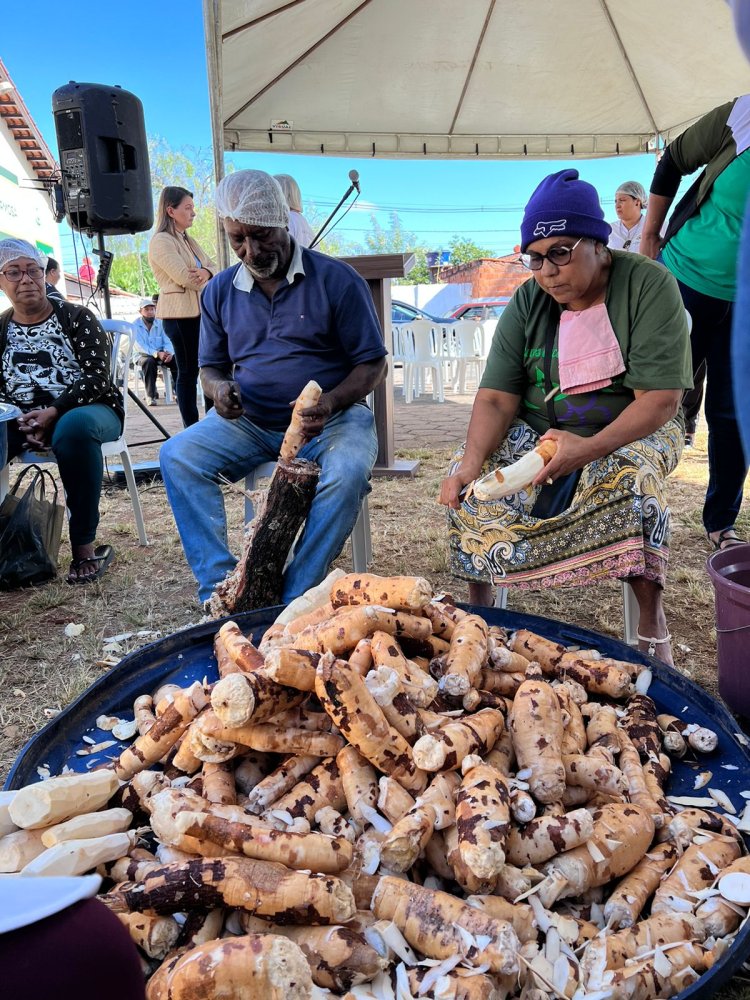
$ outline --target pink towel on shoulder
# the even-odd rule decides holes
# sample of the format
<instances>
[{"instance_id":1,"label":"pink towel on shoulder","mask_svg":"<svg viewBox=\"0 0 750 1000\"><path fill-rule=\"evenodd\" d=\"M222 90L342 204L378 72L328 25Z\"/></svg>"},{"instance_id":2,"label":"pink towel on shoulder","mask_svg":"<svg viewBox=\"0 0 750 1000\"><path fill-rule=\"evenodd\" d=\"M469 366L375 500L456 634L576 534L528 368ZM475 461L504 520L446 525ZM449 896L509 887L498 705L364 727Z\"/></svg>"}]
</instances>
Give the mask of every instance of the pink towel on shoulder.
<instances>
[{"instance_id":1,"label":"pink towel on shoulder","mask_svg":"<svg viewBox=\"0 0 750 1000\"><path fill-rule=\"evenodd\" d=\"M563 393L576 394L593 391L610 385L613 377L622 373L626 368L620 347L613 329L604 302L579 312L563 309L560 319L558 342L558 350L560 389Z\"/></svg>"}]
</instances>

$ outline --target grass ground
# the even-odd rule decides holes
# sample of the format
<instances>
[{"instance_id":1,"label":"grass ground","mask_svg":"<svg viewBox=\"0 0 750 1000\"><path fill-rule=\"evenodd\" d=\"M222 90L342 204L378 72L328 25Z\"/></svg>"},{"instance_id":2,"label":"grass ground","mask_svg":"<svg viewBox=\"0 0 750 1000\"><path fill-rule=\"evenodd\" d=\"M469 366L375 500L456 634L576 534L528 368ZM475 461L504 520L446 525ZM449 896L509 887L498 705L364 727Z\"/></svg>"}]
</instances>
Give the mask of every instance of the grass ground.
<instances>
[{"instance_id":1,"label":"grass ground","mask_svg":"<svg viewBox=\"0 0 750 1000\"><path fill-rule=\"evenodd\" d=\"M202 616L160 481L140 488L151 545L144 549L138 545L127 491L113 486L103 490L100 539L112 543L118 553L115 564L101 581L86 587L71 587L61 580L35 590L0 593L0 777L4 775L24 742L123 654L196 621ZM707 474L706 437L699 435L696 447L686 453L671 481L670 500L673 513L672 552L666 604L677 668L714 695L717 689L713 591L704 567L709 548L702 529L700 515ZM434 500L452 448L440 450L419 448L399 452L399 457L421 459L415 479L374 479L370 507L375 572L416 574L427 577L437 589L450 590L457 599L466 600L465 586L448 576L443 511ZM618 583L587 588L558 590L548 594L511 594L510 608L564 620L614 636L622 635L622 603ZM239 545L242 522L243 497L226 490L231 535ZM750 987L737 981L719 995L725 1000L750 1000ZM83 624L83 633L72 639L64 634L69 623ZM745 513L737 526L745 537L750 536L750 519ZM60 564L66 567L70 552L63 547ZM106 639L130 633L130 637L111 644ZM346 549L339 563L346 569L350 564Z\"/></svg>"}]
</instances>

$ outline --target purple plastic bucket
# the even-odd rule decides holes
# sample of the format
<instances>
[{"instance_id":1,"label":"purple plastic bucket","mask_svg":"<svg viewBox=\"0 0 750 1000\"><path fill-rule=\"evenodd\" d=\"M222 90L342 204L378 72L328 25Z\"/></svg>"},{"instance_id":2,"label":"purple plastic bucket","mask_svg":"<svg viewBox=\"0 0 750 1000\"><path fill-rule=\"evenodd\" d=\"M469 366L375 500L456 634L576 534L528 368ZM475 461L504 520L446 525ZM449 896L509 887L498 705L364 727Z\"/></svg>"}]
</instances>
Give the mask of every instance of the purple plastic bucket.
<instances>
[{"instance_id":1,"label":"purple plastic bucket","mask_svg":"<svg viewBox=\"0 0 750 1000\"><path fill-rule=\"evenodd\" d=\"M736 713L750 717L750 543L728 547L711 555L707 562L707 569L715 590L718 661L718 682L720 695L729 707Z\"/></svg>"}]
</instances>

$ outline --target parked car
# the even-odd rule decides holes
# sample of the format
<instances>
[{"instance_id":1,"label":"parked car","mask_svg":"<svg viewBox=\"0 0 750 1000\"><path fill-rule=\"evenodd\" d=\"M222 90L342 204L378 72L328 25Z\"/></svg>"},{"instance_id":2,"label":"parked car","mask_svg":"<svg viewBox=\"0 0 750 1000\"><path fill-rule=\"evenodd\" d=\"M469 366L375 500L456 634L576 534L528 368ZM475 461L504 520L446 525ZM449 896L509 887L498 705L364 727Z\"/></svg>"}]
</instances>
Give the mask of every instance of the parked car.
<instances>
[{"instance_id":1,"label":"parked car","mask_svg":"<svg viewBox=\"0 0 750 1000\"><path fill-rule=\"evenodd\" d=\"M453 322L453 318L439 317L431 314L419 308L397 300L392 300L392 323L408 323L420 319L427 320L433 322L439 321L443 326L447 323Z\"/></svg>"},{"instance_id":2,"label":"parked car","mask_svg":"<svg viewBox=\"0 0 750 1000\"><path fill-rule=\"evenodd\" d=\"M494 298L480 298L459 305L450 315L453 320L474 320L478 322L499 317L509 302L509 296Z\"/></svg>"}]
</instances>

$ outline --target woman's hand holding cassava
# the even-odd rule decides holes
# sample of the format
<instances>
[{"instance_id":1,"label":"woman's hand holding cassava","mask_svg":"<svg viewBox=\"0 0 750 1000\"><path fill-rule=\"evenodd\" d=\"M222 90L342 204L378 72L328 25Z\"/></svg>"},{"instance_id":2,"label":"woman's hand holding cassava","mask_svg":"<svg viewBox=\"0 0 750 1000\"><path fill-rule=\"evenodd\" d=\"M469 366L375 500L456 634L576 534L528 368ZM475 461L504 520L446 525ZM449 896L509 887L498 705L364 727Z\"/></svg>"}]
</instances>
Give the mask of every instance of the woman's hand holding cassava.
<instances>
[{"instance_id":1,"label":"woman's hand holding cassava","mask_svg":"<svg viewBox=\"0 0 750 1000\"><path fill-rule=\"evenodd\" d=\"M591 461L599 456L591 437L584 437L568 432L555 429L550 429L541 437L540 441L551 440L557 444L557 453L534 480L534 485L545 485L550 480L554 481L582 468Z\"/></svg>"}]
</instances>

